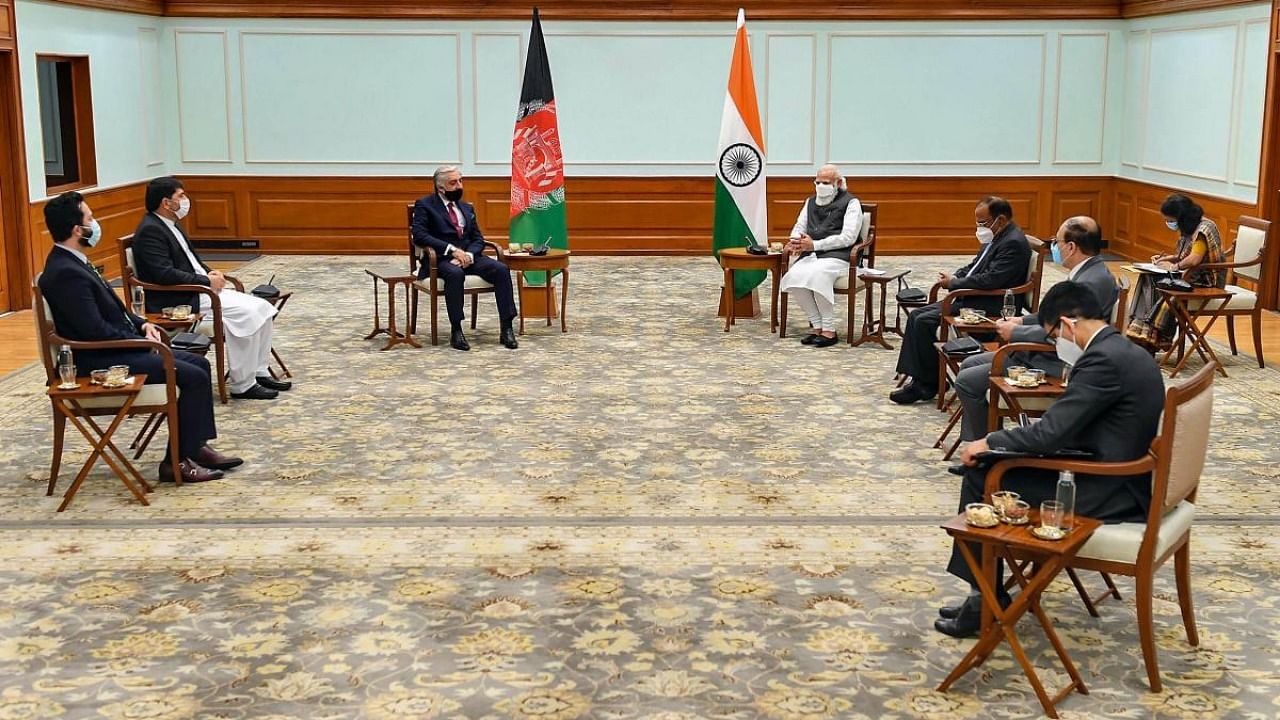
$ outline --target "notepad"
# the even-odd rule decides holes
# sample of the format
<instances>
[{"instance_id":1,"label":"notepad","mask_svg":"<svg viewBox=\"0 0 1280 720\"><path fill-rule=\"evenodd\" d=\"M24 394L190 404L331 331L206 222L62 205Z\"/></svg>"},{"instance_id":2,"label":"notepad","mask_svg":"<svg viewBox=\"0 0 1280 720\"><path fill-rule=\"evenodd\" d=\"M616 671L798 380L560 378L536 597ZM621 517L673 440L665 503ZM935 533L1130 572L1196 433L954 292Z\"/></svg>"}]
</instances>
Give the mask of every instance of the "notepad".
<instances>
[{"instance_id":1,"label":"notepad","mask_svg":"<svg viewBox=\"0 0 1280 720\"><path fill-rule=\"evenodd\" d=\"M1160 267L1152 263L1135 263L1130 266L1137 271L1147 273L1169 274L1169 270Z\"/></svg>"}]
</instances>

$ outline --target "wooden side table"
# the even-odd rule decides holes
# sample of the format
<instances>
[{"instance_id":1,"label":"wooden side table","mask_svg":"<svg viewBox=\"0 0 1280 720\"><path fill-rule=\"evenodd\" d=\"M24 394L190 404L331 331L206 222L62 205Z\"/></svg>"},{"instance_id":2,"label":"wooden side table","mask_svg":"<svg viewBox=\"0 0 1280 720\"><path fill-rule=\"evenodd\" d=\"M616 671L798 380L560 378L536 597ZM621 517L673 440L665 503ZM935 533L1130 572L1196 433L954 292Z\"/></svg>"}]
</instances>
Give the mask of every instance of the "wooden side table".
<instances>
[{"instance_id":1,"label":"wooden side table","mask_svg":"<svg viewBox=\"0 0 1280 720\"><path fill-rule=\"evenodd\" d=\"M151 492L152 488L110 439L130 412L147 379L144 374L134 374L129 383L119 388L110 388L92 384L89 377L78 378L77 388L63 390L56 381L50 384L47 392L55 411L64 416L84 437L91 445L92 451L65 494L57 512L64 511L80 488L92 467L100 457L143 506L149 505L144 493ZM111 421L104 430L81 405L82 400L106 397L124 398ZM47 494L52 495L55 479L51 477Z\"/></svg>"},{"instance_id":2,"label":"wooden side table","mask_svg":"<svg viewBox=\"0 0 1280 720\"><path fill-rule=\"evenodd\" d=\"M987 431L991 432L998 429L1000 413L998 407L999 401L1002 397L1008 405L1011 413L1023 412L1021 401L1036 398L1056 399L1065 393L1067 388L1062 383L1062 378L1045 376L1046 383L1030 388L1015 385L1006 377L991 377L989 383L989 402L987 422Z\"/></svg>"},{"instance_id":3,"label":"wooden side table","mask_svg":"<svg viewBox=\"0 0 1280 720\"><path fill-rule=\"evenodd\" d=\"M745 248L727 248L720 251L719 258L724 274L723 302L726 309L724 331L729 332L730 326L735 324L734 309L734 294L733 287L735 271L761 270L769 272L772 279L770 313L770 334L777 330L777 316L781 277L784 259L784 252L771 252L765 255L754 255L747 252Z\"/></svg>"},{"instance_id":4,"label":"wooden side table","mask_svg":"<svg viewBox=\"0 0 1280 720\"><path fill-rule=\"evenodd\" d=\"M517 282L518 298L520 302L519 334L524 335L525 315L523 305L524 275L528 272L546 272L546 278L544 287L546 302L546 326L551 326L554 315L554 296L552 282L552 273L558 271L561 276L561 289L560 316L562 333L567 332L567 294L569 286L569 264L570 250L553 248L544 255L534 256L526 252L504 253L501 258L507 265L509 269L517 273Z\"/></svg>"},{"instance_id":5,"label":"wooden side table","mask_svg":"<svg viewBox=\"0 0 1280 720\"><path fill-rule=\"evenodd\" d=\"M364 339L368 340L384 333L388 335L387 344L379 350L384 351L402 343L417 348L423 347L409 332L400 332L397 326L396 303L396 291L398 286L404 286L405 300L406 326L409 325L410 294L412 290L412 284L418 279L413 275L384 275L368 269L363 271L372 278L374 306L373 317L373 329ZM383 327L379 305L379 282L386 284L388 303L387 325Z\"/></svg>"},{"instance_id":6,"label":"wooden side table","mask_svg":"<svg viewBox=\"0 0 1280 720\"><path fill-rule=\"evenodd\" d=\"M181 320L166 317L160 313L146 313L144 317L146 321L168 332L187 332L198 326L205 316L200 312L194 312L186 318Z\"/></svg>"},{"instance_id":7,"label":"wooden side table","mask_svg":"<svg viewBox=\"0 0 1280 720\"><path fill-rule=\"evenodd\" d=\"M1231 295L1228 291L1216 288L1195 287L1190 291L1184 292L1157 288L1173 312L1178 323L1181 337L1177 346L1178 360L1169 378L1176 376L1185 366L1194 350L1207 365L1211 361L1217 365L1217 371L1225 378L1227 374L1208 341L1207 334L1229 302ZM1191 302L1196 302L1201 306L1198 314L1208 313L1209 317L1208 321L1203 329L1198 327L1189 309ZM1176 348L1171 348L1161 357L1160 364L1164 365L1168 360ZM1185 348L1185 338L1191 338L1191 348ZM1212 306L1216 300L1217 306Z\"/></svg>"},{"instance_id":8,"label":"wooden side table","mask_svg":"<svg viewBox=\"0 0 1280 720\"><path fill-rule=\"evenodd\" d=\"M897 327L897 319L894 327L888 327L886 315L888 283L900 279L912 271L908 269L890 272L881 272L866 268L859 268L856 276L863 281L865 290L864 317L860 336L851 343L855 347L868 342L874 342L889 350L894 349L885 338L885 333L891 331L902 332ZM879 286L880 298L878 316L873 315L873 294L874 286Z\"/></svg>"},{"instance_id":9,"label":"wooden side table","mask_svg":"<svg viewBox=\"0 0 1280 720\"><path fill-rule=\"evenodd\" d=\"M276 373L275 369L269 366L268 371L273 378L278 380L282 378L292 378L293 376L291 372L274 346L271 349L271 355L280 368L279 374ZM263 298L276 309L276 317L279 317L279 315L292 296L292 291L283 291L278 295L271 298Z\"/></svg>"},{"instance_id":10,"label":"wooden side table","mask_svg":"<svg viewBox=\"0 0 1280 720\"><path fill-rule=\"evenodd\" d=\"M1048 717L1057 718L1056 705L1073 692L1089 693L1041 605L1041 595L1101 524L1097 519L1076 516L1074 528L1062 539L1053 541L1042 540L1031 534L1030 529L1039 525L1039 513L1033 509L1028 525L1015 526L1003 524L987 529L968 526L962 513L940 526L957 542L961 553L980 587L983 606L983 630L976 644L938 687L938 692L945 692L966 673L982 664L1002 641L1007 641ZM1016 623L1028 610L1034 614L1072 682L1050 698L1015 633ZM1002 558L1021 589L1007 609L1001 609L996 592L996 557ZM983 547L983 560L976 559L967 543L977 543ZM1028 578L1017 558L1031 558L1032 574Z\"/></svg>"}]
</instances>

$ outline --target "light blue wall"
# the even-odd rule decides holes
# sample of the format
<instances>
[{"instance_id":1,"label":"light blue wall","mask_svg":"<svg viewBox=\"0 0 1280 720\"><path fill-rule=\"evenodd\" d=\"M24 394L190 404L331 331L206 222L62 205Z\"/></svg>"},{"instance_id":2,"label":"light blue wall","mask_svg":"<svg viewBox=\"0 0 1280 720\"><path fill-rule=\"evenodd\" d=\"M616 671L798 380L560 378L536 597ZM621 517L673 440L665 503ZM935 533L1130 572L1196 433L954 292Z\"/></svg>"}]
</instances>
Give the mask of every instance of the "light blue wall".
<instances>
[{"instance_id":1,"label":"light blue wall","mask_svg":"<svg viewBox=\"0 0 1280 720\"><path fill-rule=\"evenodd\" d=\"M1252 202L1256 193L1266 61L1267 2L1222 12L1188 13L1136 21L872 23L749 23L771 174L803 175L830 158L857 175L1122 175ZM527 38L528 22L471 22L158 19L18 0L26 125L38 128L34 53L83 51L91 53L101 185L119 184L162 173L302 175L426 175L437 163L460 163L467 174L503 175L509 167L510 135ZM732 18L723 23L545 23L569 175L710 175L732 46ZM27 140L32 167L41 156L39 141ZM160 72L148 71L143 57L161 59ZM31 197L43 197L41 178L34 177Z\"/></svg>"}]
</instances>

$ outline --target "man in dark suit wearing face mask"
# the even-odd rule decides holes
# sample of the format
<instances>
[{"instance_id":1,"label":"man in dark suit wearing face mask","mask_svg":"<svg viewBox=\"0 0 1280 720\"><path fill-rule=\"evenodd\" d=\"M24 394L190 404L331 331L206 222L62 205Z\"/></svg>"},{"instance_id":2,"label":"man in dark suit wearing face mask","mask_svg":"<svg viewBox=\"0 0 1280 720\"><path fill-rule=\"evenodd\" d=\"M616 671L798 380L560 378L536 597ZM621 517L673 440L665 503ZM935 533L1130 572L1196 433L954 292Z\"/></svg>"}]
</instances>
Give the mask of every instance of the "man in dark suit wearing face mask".
<instances>
[{"instance_id":1,"label":"man in dark suit wearing face mask","mask_svg":"<svg viewBox=\"0 0 1280 720\"><path fill-rule=\"evenodd\" d=\"M939 282L949 290L975 289L988 290L1014 287L1027 281L1032 250L1025 235L1013 221L1013 211L1008 201L997 197L986 197L975 207L976 236L982 248L972 261L952 274L940 273ZM937 393L938 359L934 346L941 323L941 302L913 310L909 316L897 365L897 372L911 378L911 382L889 395L894 403L907 404L930 399ZM966 297L950 306L952 311L958 313L961 306L982 310L991 318L999 314L1003 299L997 296ZM1017 303L1021 308L1025 301L1020 295Z\"/></svg>"},{"instance_id":2,"label":"man in dark suit wearing face mask","mask_svg":"<svg viewBox=\"0 0 1280 720\"><path fill-rule=\"evenodd\" d=\"M978 458L992 447L1039 455L1049 455L1066 448L1087 452L1097 461L1125 463L1145 456L1156 434L1164 403L1164 380L1152 356L1110 326L1094 291L1082 283L1067 281L1051 287L1040 303L1039 318L1046 335L1067 341L1058 352L1074 366L1066 392L1032 425L994 432L967 445L961 456L966 469L959 502L961 511L970 502L981 502L985 494L986 470L978 467ZM1144 521L1151 502L1151 474L1132 476L1077 475L1075 513L1107 522ZM1055 498L1057 473L1038 469L1016 469L1003 476L1002 488L1016 492L1033 507ZM941 608L934 628L957 638L975 635L980 626L981 598L973 593L962 605ZM947 570L976 588L976 581L956 546Z\"/></svg>"},{"instance_id":3,"label":"man in dark suit wearing face mask","mask_svg":"<svg viewBox=\"0 0 1280 720\"><path fill-rule=\"evenodd\" d=\"M512 325L517 312L509 268L504 263L483 254L484 237L479 228L473 206L462 200L463 190L462 175L456 165L437 168L433 176L435 192L418 200L414 207L412 225L412 241L420 247L434 249L437 259L437 274L443 283L447 310L451 326L450 345L457 350L467 351L471 348L461 328L464 318L463 293L466 276L475 275L493 285L501 326L500 343L511 350L519 347ZM428 261L425 254L417 271L420 279L428 277Z\"/></svg>"},{"instance_id":4,"label":"man in dark suit wearing face mask","mask_svg":"<svg viewBox=\"0 0 1280 720\"><path fill-rule=\"evenodd\" d=\"M89 264L83 251L97 244L102 232L80 193L68 192L49 201L44 208L45 222L56 245L51 249L38 285L52 312L56 333L71 341L151 340L161 342L161 330L128 310L115 292ZM172 481L179 472L183 482L200 482L222 478L222 471L241 465L243 460L218 453L206 443L216 437L209 363L202 357L179 351L173 351L179 395L177 399L180 467L172 469L167 458L160 464L160 481ZM92 370L118 364L130 366L130 372L146 374L148 384L166 382L162 359L144 347L134 350L79 350L74 354L79 374L86 375Z\"/></svg>"}]
</instances>

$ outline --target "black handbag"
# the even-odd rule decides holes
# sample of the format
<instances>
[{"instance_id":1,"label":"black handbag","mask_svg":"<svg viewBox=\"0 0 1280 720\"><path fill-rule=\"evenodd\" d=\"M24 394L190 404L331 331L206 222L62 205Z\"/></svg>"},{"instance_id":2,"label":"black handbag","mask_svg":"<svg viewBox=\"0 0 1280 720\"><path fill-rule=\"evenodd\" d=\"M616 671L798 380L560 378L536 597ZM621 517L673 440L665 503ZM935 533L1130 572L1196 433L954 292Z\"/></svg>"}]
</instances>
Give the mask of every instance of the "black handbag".
<instances>
[{"instance_id":1,"label":"black handbag","mask_svg":"<svg viewBox=\"0 0 1280 720\"><path fill-rule=\"evenodd\" d=\"M1155 285L1158 289L1180 292L1188 292L1192 291L1193 287L1190 283L1171 273L1169 276L1156 280Z\"/></svg>"},{"instance_id":2,"label":"black handbag","mask_svg":"<svg viewBox=\"0 0 1280 720\"><path fill-rule=\"evenodd\" d=\"M898 289L895 298L899 304L910 305L921 304L927 302L927 293L922 289L911 287L907 281L905 275L898 278Z\"/></svg>"},{"instance_id":3,"label":"black handbag","mask_svg":"<svg viewBox=\"0 0 1280 720\"><path fill-rule=\"evenodd\" d=\"M982 351L982 345L975 339L966 335L947 341L943 346L943 352L950 356L964 356L978 353Z\"/></svg>"},{"instance_id":4,"label":"black handbag","mask_svg":"<svg viewBox=\"0 0 1280 720\"><path fill-rule=\"evenodd\" d=\"M193 332L181 332L174 335L170 340L170 344L173 349L182 350L195 353L204 353L211 347L211 338L205 335Z\"/></svg>"}]
</instances>

